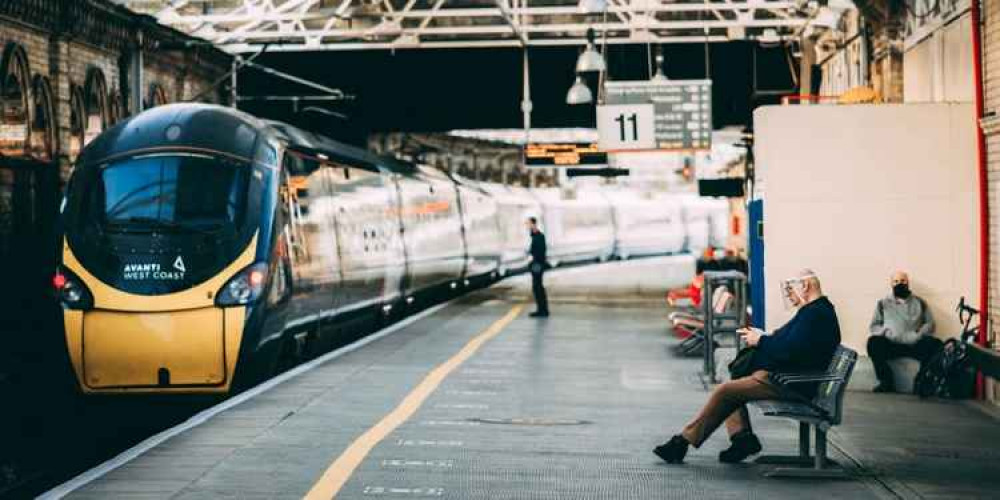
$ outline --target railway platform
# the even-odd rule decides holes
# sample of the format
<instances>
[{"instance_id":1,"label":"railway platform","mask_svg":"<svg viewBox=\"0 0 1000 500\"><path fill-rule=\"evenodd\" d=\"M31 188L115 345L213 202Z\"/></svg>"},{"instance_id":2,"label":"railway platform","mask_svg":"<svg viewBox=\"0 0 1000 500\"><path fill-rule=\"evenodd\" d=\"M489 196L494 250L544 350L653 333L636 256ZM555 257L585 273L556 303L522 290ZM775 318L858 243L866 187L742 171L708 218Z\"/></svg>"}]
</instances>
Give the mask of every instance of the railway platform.
<instances>
[{"instance_id":1,"label":"railway platform","mask_svg":"<svg viewBox=\"0 0 1000 500\"><path fill-rule=\"evenodd\" d=\"M920 401L909 395L872 395L864 387L848 392L844 424L831 432L831 456L854 473L848 480L784 480L763 478L764 465L721 465L715 455L728 444L722 432L689 454L684 465L666 465L650 450L683 425L705 400L708 387L699 375L700 360L676 358L670 347L677 341L667 335L663 294L653 286L630 286L660 275L662 286L671 286L667 262L676 257L592 266L552 273L549 285L553 316L542 320L527 317L529 281L519 277L435 307L208 410L47 493L43 498L396 498L508 499L661 498L988 498L1000 489L997 420L967 403ZM756 417L755 425L767 452L795 452L794 422ZM615 289L622 284L614 296L600 290Z\"/></svg>"}]
</instances>

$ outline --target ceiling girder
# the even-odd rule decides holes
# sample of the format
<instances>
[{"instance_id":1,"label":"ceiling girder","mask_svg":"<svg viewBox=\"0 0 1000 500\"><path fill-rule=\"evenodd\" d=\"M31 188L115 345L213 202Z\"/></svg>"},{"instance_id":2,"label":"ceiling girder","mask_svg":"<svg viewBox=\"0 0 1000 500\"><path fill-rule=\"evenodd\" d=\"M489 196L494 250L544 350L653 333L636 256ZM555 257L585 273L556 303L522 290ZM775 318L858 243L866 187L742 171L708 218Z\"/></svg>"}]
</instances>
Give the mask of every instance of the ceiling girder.
<instances>
[{"instance_id":1,"label":"ceiling girder","mask_svg":"<svg viewBox=\"0 0 1000 500\"><path fill-rule=\"evenodd\" d=\"M339 50L582 45L586 43L586 30L591 27L609 43L700 43L759 37L767 30L779 36L790 36L816 20L812 9L829 8L794 0L609 0L607 13L581 14L576 0L548 0L545 6L532 6L528 0L118 0L134 9L154 14L163 23L212 41L231 52L254 51L260 44L271 43L271 50Z\"/></svg>"}]
</instances>

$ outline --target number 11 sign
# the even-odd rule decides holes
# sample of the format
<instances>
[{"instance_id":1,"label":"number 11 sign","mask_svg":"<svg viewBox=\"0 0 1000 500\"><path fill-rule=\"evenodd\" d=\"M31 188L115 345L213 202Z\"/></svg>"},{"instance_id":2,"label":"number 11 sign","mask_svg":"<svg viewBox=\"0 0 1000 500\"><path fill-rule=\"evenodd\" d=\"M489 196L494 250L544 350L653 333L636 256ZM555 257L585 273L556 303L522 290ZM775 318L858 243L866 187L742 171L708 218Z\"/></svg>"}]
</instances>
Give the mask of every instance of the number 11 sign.
<instances>
[{"instance_id":1,"label":"number 11 sign","mask_svg":"<svg viewBox=\"0 0 1000 500\"><path fill-rule=\"evenodd\" d=\"M654 104L621 104L619 105L603 105L597 107L597 121L599 136L599 148L604 151L639 150L656 148L654 109Z\"/></svg>"}]
</instances>

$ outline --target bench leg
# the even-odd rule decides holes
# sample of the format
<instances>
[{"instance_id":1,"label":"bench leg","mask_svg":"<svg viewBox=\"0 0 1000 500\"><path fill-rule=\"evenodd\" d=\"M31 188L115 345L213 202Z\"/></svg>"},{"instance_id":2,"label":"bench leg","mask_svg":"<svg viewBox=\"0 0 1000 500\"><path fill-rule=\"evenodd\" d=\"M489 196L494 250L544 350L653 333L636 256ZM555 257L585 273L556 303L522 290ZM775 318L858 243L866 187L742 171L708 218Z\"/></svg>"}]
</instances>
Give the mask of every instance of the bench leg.
<instances>
[{"instance_id":1,"label":"bench leg","mask_svg":"<svg viewBox=\"0 0 1000 500\"><path fill-rule=\"evenodd\" d=\"M758 457L754 462L758 464L771 465L785 465L806 466L814 464L813 457L810 456L810 433L809 424L805 422L799 422L799 456L783 455L766 455Z\"/></svg>"},{"instance_id":2,"label":"bench leg","mask_svg":"<svg viewBox=\"0 0 1000 500\"><path fill-rule=\"evenodd\" d=\"M816 449L812 468L798 467L781 467L768 471L763 474L766 477L818 478L846 478L851 476L841 467L827 457L827 435L825 430L816 427L815 431L816 437Z\"/></svg>"},{"instance_id":3,"label":"bench leg","mask_svg":"<svg viewBox=\"0 0 1000 500\"><path fill-rule=\"evenodd\" d=\"M818 470L822 470L826 464L827 446L827 437L826 432L821 429L817 426L815 429L816 440L815 447L815 456L814 469Z\"/></svg>"},{"instance_id":4,"label":"bench leg","mask_svg":"<svg viewBox=\"0 0 1000 500\"><path fill-rule=\"evenodd\" d=\"M704 374L708 377L709 383L713 384L717 383L714 354L714 335L707 321L706 323L705 334L702 353L703 355L703 368Z\"/></svg>"}]
</instances>

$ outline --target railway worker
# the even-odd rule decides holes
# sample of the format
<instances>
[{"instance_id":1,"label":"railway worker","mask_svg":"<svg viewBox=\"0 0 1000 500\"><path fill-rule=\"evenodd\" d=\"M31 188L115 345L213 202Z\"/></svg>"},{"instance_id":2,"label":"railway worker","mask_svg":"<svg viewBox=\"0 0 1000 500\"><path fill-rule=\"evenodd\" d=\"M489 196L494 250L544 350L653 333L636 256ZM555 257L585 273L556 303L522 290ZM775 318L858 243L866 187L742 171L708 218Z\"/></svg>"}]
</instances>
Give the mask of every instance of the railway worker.
<instances>
[{"instance_id":1,"label":"railway worker","mask_svg":"<svg viewBox=\"0 0 1000 500\"><path fill-rule=\"evenodd\" d=\"M891 293L877 302L873 317L870 323L870 336L867 342L867 350L879 382L873 390L877 393L895 392L893 372L887 361L894 358L905 357L916 359L922 364L943 347L942 341L934 337L934 322L930 310L925 301L911 292L908 275L902 271L895 271L890 278Z\"/></svg>"},{"instance_id":2,"label":"railway worker","mask_svg":"<svg viewBox=\"0 0 1000 500\"><path fill-rule=\"evenodd\" d=\"M536 304L536 310L529 315L532 317L548 317L549 313L547 297L543 282L543 276L545 271L548 267L546 256L547 252L547 247L545 237L538 226L538 221L536 217L529 217L526 224L529 230L531 238L530 250L531 258L532 259L529 267L532 278L532 288L533 294Z\"/></svg>"},{"instance_id":3,"label":"railway worker","mask_svg":"<svg viewBox=\"0 0 1000 500\"><path fill-rule=\"evenodd\" d=\"M803 270L796 277L782 281L782 294L787 306L797 309L794 317L771 334L752 328L739 329L749 346L755 347L750 363L749 376L735 378L716 387L703 408L681 432L653 450L655 454L668 463L682 463L690 445L700 447L717 428L725 422L731 441L731 447L719 453L719 461L726 463L737 463L761 451L762 445L752 430L745 404L749 401L786 398L768 379L770 372L812 372L826 370L840 341L839 322L833 305L823 294L819 279L813 271ZM811 399L815 394L815 384L802 384L800 395Z\"/></svg>"}]
</instances>

